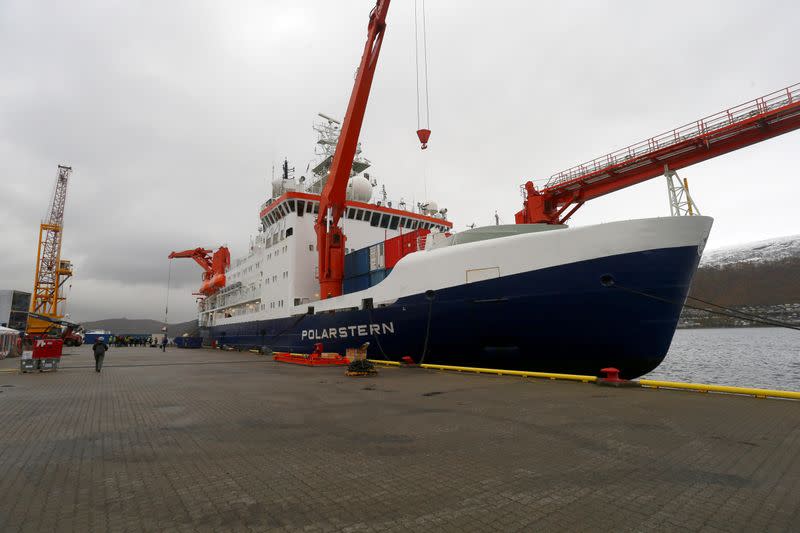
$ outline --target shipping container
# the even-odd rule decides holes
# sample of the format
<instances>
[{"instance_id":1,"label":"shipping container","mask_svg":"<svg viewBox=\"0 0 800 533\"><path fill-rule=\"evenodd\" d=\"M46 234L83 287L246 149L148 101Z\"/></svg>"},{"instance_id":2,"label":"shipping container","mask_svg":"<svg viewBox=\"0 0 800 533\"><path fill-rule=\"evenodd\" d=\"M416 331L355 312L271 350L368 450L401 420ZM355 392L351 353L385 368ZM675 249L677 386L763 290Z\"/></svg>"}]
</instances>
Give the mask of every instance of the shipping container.
<instances>
[{"instance_id":1,"label":"shipping container","mask_svg":"<svg viewBox=\"0 0 800 533\"><path fill-rule=\"evenodd\" d=\"M369 247L369 256L370 266L369 268L370 272L384 269L385 267L384 242L379 243Z\"/></svg>"},{"instance_id":2,"label":"shipping container","mask_svg":"<svg viewBox=\"0 0 800 533\"><path fill-rule=\"evenodd\" d=\"M387 274L387 270L377 270L369 273L370 280L370 286L374 286L384 280Z\"/></svg>"},{"instance_id":3,"label":"shipping container","mask_svg":"<svg viewBox=\"0 0 800 533\"><path fill-rule=\"evenodd\" d=\"M175 345L179 348L200 348L202 345L202 337L192 336L181 336L174 339Z\"/></svg>"},{"instance_id":4,"label":"shipping container","mask_svg":"<svg viewBox=\"0 0 800 533\"><path fill-rule=\"evenodd\" d=\"M385 254L384 266L388 269L393 268L398 261L409 254L418 251L420 242L424 242L424 238L430 231L426 229L420 229L386 240L384 244Z\"/></svg>"},{"instance_id":5,"label":"shipping container","mask_svg":"<svg viewBox=\"0 0 800 533\"><path fill-rule=\"evenodd\" d=\"M345 255L344 274L345 279L362 275L369 273L370 265L369 248L362 248Z\"/></svg>"},{"instance_id":6,"label":"shipping container","mask_svg":"<svg viewBox=\"0 0 800 533\"><path fill-rule=\"evenodd\" d=\"M370 274L369 273L358 276L349 278L343 280L343 293L347 294L367 289L370 287Z\"/></svg>"}]
</instances>

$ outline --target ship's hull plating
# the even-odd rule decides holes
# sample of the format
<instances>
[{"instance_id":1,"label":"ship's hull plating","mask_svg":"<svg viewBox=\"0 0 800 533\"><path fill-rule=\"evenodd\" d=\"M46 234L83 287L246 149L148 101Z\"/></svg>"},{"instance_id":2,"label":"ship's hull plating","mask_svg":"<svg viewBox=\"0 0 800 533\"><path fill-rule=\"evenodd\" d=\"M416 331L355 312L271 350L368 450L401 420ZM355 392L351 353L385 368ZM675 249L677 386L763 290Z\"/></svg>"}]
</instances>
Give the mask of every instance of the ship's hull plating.
<instances>
[{"instance_id":1,"label":"ship's hull plating","mask_svg":"<svg viewBox=\"0 0 800 533\"><path fill-rule=\"evenodd\" d=\"M680 246L607 256L520 273L406 296L384 307L320 313L218 326L203 330L207 340L239 348L266 347L272 350L310 353L319 341L326 351L341 352L369 341L369 357L396 360L405 355L429 363L597 375L606 366L618 367L626 378L638 377L657 367L666 355L699 258L698 246Z\"/></svg>"}]
</instances>

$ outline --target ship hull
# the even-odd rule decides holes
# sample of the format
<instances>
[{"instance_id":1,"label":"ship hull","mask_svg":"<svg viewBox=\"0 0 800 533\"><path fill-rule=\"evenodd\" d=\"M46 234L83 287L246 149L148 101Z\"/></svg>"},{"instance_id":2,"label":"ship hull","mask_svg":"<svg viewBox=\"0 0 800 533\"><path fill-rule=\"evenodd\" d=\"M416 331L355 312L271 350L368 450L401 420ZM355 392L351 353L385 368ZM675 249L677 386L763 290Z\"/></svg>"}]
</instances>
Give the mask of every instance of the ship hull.
<instances>
[{"instance_id":1,"label":"ship hull","mask_svg":"<svg viewBox=\"0 0 800 533\"><path fill-rule=\"evenodd\" d=\"M369 341L368 353L371 358L398 360L405 355L426 363L596 375L606 366L618 367L625 378L639 377L660 365L668 350L701 253L700 244L643 250L583 260L404 296L389 304L371 309L360 308L214 326L202 329L207 342L243 349L256 347L274 351L310 353L318 342L328 351L340 353Z\"/></svg>"}]
</instances>

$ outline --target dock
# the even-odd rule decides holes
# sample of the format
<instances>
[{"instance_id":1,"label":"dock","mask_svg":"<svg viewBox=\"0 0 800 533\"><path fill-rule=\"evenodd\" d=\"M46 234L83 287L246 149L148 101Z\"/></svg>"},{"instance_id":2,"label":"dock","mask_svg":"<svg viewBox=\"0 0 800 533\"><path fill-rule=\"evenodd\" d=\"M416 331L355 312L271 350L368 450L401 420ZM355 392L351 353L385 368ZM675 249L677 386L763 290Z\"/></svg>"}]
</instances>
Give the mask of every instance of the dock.
<instances>
[{"instance_id":1,"label":"dock","mask_svg":"<svg viewBox=\"0 0 800 533\"><path fill-rule=\"evenodd\" d=\"M378 377L347 378L341 368L288 366L248 352L111 347L102 373L96 374L89 346L68 349L59 372L27 374L13 373L20 359L0 360L0 531L485 531L628 531L688 529L694 531L789 531L800 522L800 405L798 401L659 389L601 387L591 383L381 366Z\"/></svg>"}]
</instances>

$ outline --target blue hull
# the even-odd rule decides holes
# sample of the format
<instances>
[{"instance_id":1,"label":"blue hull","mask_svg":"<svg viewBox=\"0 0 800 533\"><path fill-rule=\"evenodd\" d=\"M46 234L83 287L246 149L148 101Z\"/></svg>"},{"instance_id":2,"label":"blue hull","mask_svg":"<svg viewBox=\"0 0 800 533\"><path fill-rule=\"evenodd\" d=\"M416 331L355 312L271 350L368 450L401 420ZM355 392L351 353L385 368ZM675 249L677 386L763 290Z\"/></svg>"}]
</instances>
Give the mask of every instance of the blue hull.
<instances>
[{"instance_id":1,"label":"blue hull","mask_svg":"<svg viewBox=\"0 0 800 533\"><path fill-rule=\"evenodd\" d=\"M400 299L394 304L369 310L340 311L212 327L204 330L205 340L240 348L267 347L275 351L312 352L314 343L322 342L325 350L340 353L369 341L369 357L396 360L409 355L418 362L424 353L426 363L597 375L606 366L618 367L626 378L638 377L656 368L667 353L700 256L696 246L630 253L574 263L438 290L432 297L417 293ZM615 286L606 286L611 278Z\"/></svg>"}]
</instances>

